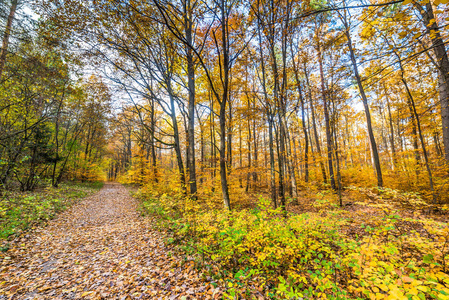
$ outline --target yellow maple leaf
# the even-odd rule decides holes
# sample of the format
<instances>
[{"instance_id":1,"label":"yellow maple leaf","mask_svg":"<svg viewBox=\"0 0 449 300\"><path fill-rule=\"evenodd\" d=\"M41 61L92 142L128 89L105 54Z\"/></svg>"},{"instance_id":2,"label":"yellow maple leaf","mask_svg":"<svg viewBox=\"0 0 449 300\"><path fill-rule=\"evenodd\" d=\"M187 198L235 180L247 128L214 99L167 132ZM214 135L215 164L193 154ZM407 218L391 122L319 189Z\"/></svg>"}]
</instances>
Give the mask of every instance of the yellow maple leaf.
<instances>
[{"instance_id":1,"label":"yellow maple leaf","mask_svg":"<svg viewBox=\"0 0 449 300\"><path fill-rule=\"evenodd\" d=\"M82 297L88 296L89 295L95 292L93 291L88 291L84 292L81 296Z\"/></svg>"}]
</instances>

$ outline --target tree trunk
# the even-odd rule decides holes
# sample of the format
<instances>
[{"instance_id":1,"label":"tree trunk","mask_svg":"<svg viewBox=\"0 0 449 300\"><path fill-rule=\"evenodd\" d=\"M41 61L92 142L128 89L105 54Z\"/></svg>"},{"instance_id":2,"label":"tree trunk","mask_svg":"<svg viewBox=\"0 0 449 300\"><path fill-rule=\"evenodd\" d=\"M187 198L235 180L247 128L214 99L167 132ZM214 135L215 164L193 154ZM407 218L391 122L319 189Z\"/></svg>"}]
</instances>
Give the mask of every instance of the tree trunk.
<instances>
[{"instance_id":1,"label":"tree trunk","mask_svg":"<svg viewBox=\"0 0 449 300\"><path fill-rule=\"evenodd\" d=\"M328 159L329 173L331 181L331 185L332 189L336 190L336 187L334 175L332 159L333 145L332 138L330 130L330 123L328 107L324 77L322 58L322 55L320 45L320 41L317 40L317 47L318 57L319 69L321 81L321 87L323 102L323 106L325 121L325 125L327 144L327 153Z\"/></svg>"},{"instance_id":2,"label":"tree trunk","mask_svg":"<svg viewBox=\"0 0 449 300\"><path fill-rule=\"evenodd\" d=\"M417 127L425 161L426 169L428 174L429 186L432 193L433 199L433 204L436 204L437 199L434 187L432 174L425 145L424 139L422 133L420 121L419 116L417 112L415 104L414 99L406 81L404 75L404 71L401 60L400 56L395 51L395 53L398 58L400 67L401 75L401 79L403 83L407 93L410 105L412 109L413 114L417 124Z\"/></svg>"},{"instance_id":3,"label":"tree trunk","mask_svg":"<svg viewBox=\"0 0 449 300\"><path fill-rule=\"evenodd\" d=\"M187 192L186 183L186 179L183 161L182 158L180 143L178 126L178 122L176 116L176 112L174 96L173 96L170 82L167 82L167 87L170 99L171 112L171 117L173 125L174 144L174 148L176 155L176 157L181 184L181 188L184 194L188 193Z\"/></svg>"},{"instance_id":4,"label":"tree trunk","mask_svg":"<svg viewBox=\"0 0 449 300\"><path fill-rule=\"evenodd\" d=\"M195 146L195 134L194 130L195 120L195 76L194 63L192 49L193 45L192 30L192 13L190 0L184 1L185 28L186 40L186 48L187 70L189 95L188 106L188 163L190 193L192 199L196 199L197 188L196 175Z\"/></svg>"},{"instance_id":5,"label":"tree trunk","mask_svg":"<svg viewBox=\"0 0 449 300\"><path fill-rule=\"evenodd\" d=\"M6 60L6 57L8 49L9 39L11 32L12 27L12 23L14 19L15 13L17 8L18 0L12 0L9 14L7 20L5 30L3 35L2 46L0 53L0 82L1 80L3 71Z\"/></svg>"},{"instance_id":6,"label":"tree trunk","mask_svg":"<svg viewBox=\"0 0 449 300\"><path fill-rule=\"evenodd\" d=\"M326 170L325 169L323 161L321 155L321 150L319 138L316 123L315 113L313 101L311 88L306 67L304 66L304 70L305 74L306 82L308 89L309 101L311 110L312 120L312 124L316 146L316 153L318 154L318 158L323 179L324 182L327 182Z\"/></svg>"},{"instance_id":7,"label":"tree trunk","mask_svg":"<svg viewBox=\"0 0 449 300\"><path fill-rule=\"evenodd\" d=\"M203 183L204 177L204 166L205 162L204 137L204 133L202 125L200 125L200 139L201 155L200 160L201 158L200 173L200 185L204 184Z\"/></svg>"},{"instance_id":8,"label":"tree trunk","mask_svg":"<svg viewBox=\"0 0 449 300\"><path fill-rule=\"evenodd\" d=\"M241 171L243 171L243 157L242 140L242 124L241 126L242 120L240 120L239 125L239 163L239 167ZM239 174L239 187L242 188L243 188L242 174L244 172L241 172L241 174Z\"/></svg>"},{"instance_id":9,"label":"tree trunk","mask_svg":"<svg viewBox=\"0 0 449 300\"><path fill-rule=\"evenodd\" d=\"M232 117L233 119L232 113L232 109L231 102L229 102L228 104L229 110L228 108L229 114L228 120L227 139L227 171L228 177L231 173L232 167L232 129L233 131L232 125L233 127L232 121L233 123Z\"/></svg>"},{"instance_id":10,"label":"tree trunk","mask_svg":"<svg viewBox=\"0 0 449 300\"><path fill-rule=\"evenodd\" d=\"M248 139L247 137L248 151L247 156L248 162L247 181L246 187L245 191L248 192L250 187L252 165L251 148L251 136L252 138L251 129L251 122L250 124L249 116L247 121L248 123ZM248 99L248 112L250 103L249 98Z\"/></svg>"},{"instance_id":11,"label":"tree trunk","mask_svg":"<svg viewBox=\"0 0 449 300\"><path fill-rule=\"evenodd\" d=\"M254 156L254 169L256 169L252 172L253 176L253 182L255 186L256 184L256 183L258 180L258 175L257 171L258 165L258 138L256 134L257 130L256 129L256 121L257 120L253 119L253 130Z\"/></svg>"},{"instance_id":12,"label":"tree trunk","mask_svg":"<svg viewBox=\"0 0 449 300\"><path fill-rule=\"evenodd\" d=\"M155 133L155 121L154 117L155 111L155 107L154 98L152 98L151 101L151 108L150 119L151 125L150 123L151 128L150 133L150 148L152 160L152 166L154 179L155 183L159 183L158 177L157 166L157 162L155 144L155 137L154 139Z\"/></svg>"},{"instance_id":13,"label":"tree trunk","mask_svg":"<svg viewBox=\"0 0 449 300\"><path fill-rule=\"evenodd\" d=\"M273 118L272 116L268 116L269 130L269 141L270 163L270 177L271 193L272 203L274 208L277 208L277 193L276 189L275 172L275 167L274 146L273 125Z\"/></svg>"},{"instance_id":14,"label":"tree trunk","mask_svg":"<svg viewBox=\"0 0 449 300\"><path fill-rule=\"evenodd\" d=\"M430 39L431 39L434 52L436 56L439 67L439 77L441 78L439 88L439 92L441 107L442 130L443 134L443 141L445 152L445 159L448 164L449 162L449 61L444 42L440 32L438 24L434 15L432 4L429 0L425 5L425 10L417 1L412 1L415 7L422 16L422 20L425 26Z\"/></svg>"},{"instance_id":15,"label":"tree trunk","mask_svg":"<svg viewBox=\"0 0 449 300\"><path fill-rule=\"evenodd\" d=\"M220 125L220 172L222 192L223 199L225 208L229 210L231 209L229 193L228 189L226 163L226 106L228 102L229 98L229 68L230 64L229 59L229 51L227 38L228 36L227 17L225 15L226 5L224 0L221 0L221 26L222 34L221 32L223 55L223 79L222 77L223 89L222 96L220 106L219 125Z\"/></svg>"},{"instance_id":16,"label":"tree trunk","mask_svg":"<svg viewBox=\"0 0 449 300\"><path fill-rule=\"evenodd\" d=\"M341 208L343 206L342 199L342 181L340 169L340 159L338 143L337 134L337 130L338 126L337 125L337 121L333 123L333 130L334 152L336 168L338 188L339 204ZM336 114L336 109L335 100L332 96L333 114ZM337 120L338 120L338 116L336 116L332 119Z\"/></svg>"},{"instance_id":17,"label":"tree trunk","mask_svg":"<svg viewBox=\"0 0 449 300\"><path fill-rule=\"evenodd\" d=\"M373 132L372 126L371 115L369 109L368 101L364 90L358 70L357 64L354 52L352 45L352 42L349 30L349 27L345 19L344 23L345 27L345 34L347 38L349 52L355 76L364 107L365 115L366 117L367 127L371 148L376 173L377 177L377 183L379 187L383 187L383 181L381 169L379 156L375 139Z\"/></svg>"},{"instance_id":18,"label":"tree trunk","mask_svg":"<svg viewBox=\"0 0 449 300\"><path fill-rule=\"evenodd\" d=\"M216 150L215 129L215 122L213 112L213 103L211 97L210 98L210 105L211 109L210 116L210 136L211 152L210 167L212 171L211 172L212 181L211 182L211 191L215 193L215 187L216 167Z\"/></svg>"},{"instance_id":19,"label":"tree trunk","mask_svg":"<svg viewBox=\"0 0 449 300\"><path fill-rule=\"evenodd\" d=\"M302 93L301 84L299 77L298 70L293 59L293 65L298 93L301 104L301 111L302 111L301 115L302 127L304 135L305 142L304 149L304 155L305 175L305 182L308 182L309 178L308 154L308 135L305 118L305 106L303 97ZM292 54L292 58L293 56L293 49L291 49Z\"/></svg>"},{"instance_id":20,"label":"tree trunk","mask_svg":"<svg viewBox=\"0 0 449 300\"><path fill-rule=\"evenodd\" d=\"M385 93L386 97L388 114L389 121L390 137L390 144L392 151L392 160L393 170L395 170L397 163L397 156L395 147L394 136L394 130L392 116L391 111L391 107L389 97L387 93L387 91L385 88Z\"/></svg>"},{"instance_id":21,"label":"tree trunk","mask_svg":"<svg viewBox=\"0 0 449 300\"><path fill-rule=\"evenodd\" d=\"M261 62L262 80L262 87L264 96L265 108L266 113L268 122L269 147L270 165L270 179L271 197L272 203L274 208L277 208L277 197L275 173L274 143L273 130L273 117L271 113L271 108L269 103L267 90L266 87L266 79L265 62L262 49L261 26L259 17L257 18L258 26L257 25L258 30L259 50L260 58ZM257 7L259 7L259 0L257 3Z\"/></svg>"},{"instance_id":22,"label":"tree trunk","mask_svg":"<svg viewBox=\"0 0 449 300\"><path fill-rule=\"evenodd\" d=\"M297 187L295 167L292 161L293 160L290 139L290 134L287 125L288 125L286 117L287 113L287 87L288 83L287 68L288 37L290 30L290 16L291 4L289 0L285 1L285 12L283 16L284 20L284 27L282 31L282 84L280 88L280 98L281 120L282 132L284 136L285 150L285 162L288 169L290 175L291 193L292 198L296 201L297 199Z\"/></svg>"}]
</instances>

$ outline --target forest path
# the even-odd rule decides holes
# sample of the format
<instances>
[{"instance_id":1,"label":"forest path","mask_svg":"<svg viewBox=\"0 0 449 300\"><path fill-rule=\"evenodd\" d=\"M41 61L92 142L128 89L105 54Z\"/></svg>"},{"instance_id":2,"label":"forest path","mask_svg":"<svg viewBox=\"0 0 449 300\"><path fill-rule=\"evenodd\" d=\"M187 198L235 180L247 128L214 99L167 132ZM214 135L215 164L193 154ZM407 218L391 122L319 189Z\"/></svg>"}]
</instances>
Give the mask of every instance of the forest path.
<instances>
[{"instance_id":1,"label":"forest path","mask_svg":"<svg viewBox=\"0 0 449 300\"><path fill-rule=\"evenodd\" d=\"M192 262L182 264L182 259L172 256L160 237L158 232L152 229L152 219L141 217L137 211L138 203L121 184L107 183L100 191L79 203L49 222L48 226L34 231L29 240L20 242L0 257L0 299L215 299L219 297L218 289L214 290L210 285L205 286L200 275L194 270Z\"/></svg>"}]
</instances>

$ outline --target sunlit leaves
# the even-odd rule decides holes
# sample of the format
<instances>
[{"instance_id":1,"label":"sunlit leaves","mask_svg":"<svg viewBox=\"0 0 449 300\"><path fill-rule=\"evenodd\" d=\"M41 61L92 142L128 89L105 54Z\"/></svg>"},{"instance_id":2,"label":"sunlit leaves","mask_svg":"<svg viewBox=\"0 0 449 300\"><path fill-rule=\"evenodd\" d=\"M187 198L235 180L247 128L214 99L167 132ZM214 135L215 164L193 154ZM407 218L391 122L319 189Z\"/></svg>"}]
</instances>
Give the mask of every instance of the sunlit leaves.
<instances>
[{"instance_id":1,"label":"sunlit leaves","mask_svg":"<svg viewBox=\"0 0 449 300\"><path fill-rule=\"evenodd\" d=\"M362 212L350 212L333 208L329 201L317 201L316 207L320 208L320 213L304 213L284 219L279 210L270 209L270 201L260 198L257 209L229 212L215 211L204 211L198 203L180 200L176 195L159 194L149 186L139 192L149 212L163 219L163 224L176 232L189 247L190 251L198 252L209 264L213 261L219 267L222 279L226 284L229 296L247 293L250 286L267 295L280 298L312 296L317 297L344 297L348 299L364 298L373 299L407 299L411 297L438 297L444 300L446 287L449 277L443 270L449 251L442 246L449 240L449 228L441 223L430 220L405 218L381 197L394 197L395 201L419 203L415 196L402 194L394 190L386 190L380 195L372 193L369 199L378 199L378 204L358 203L370 211L368 219L361 218ZM363 230L356 239L341 233L358 227ZM175 211L180 203L185 209L181 215ZM433 236L413 229L423 227ZM366 219L370 225L363 225Z\"/></svg>"}]
</instances>

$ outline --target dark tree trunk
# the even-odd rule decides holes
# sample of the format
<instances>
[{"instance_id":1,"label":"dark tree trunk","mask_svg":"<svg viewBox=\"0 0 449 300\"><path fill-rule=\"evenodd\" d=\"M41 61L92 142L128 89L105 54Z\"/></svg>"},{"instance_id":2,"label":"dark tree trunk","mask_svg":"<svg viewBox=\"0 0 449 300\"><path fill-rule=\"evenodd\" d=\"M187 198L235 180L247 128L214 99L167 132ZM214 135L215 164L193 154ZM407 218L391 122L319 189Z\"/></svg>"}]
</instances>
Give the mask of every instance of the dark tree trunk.
<instances>
[{"instance_id":1,"label":"dark tree trunk","mask_svg":"<svg viewBox=\"0 0 449 300\"><path fill-rule=\"evenodd\" d=\"M0 82L1 80L3 71L6 60L6 57L8 49L9 39L11 32L12 27L12 23L14 19L15 13L17 8L18 0L12 0L9 14L8 16L2 41L2 47L0 51Z\"/></svg>"},{"instance_id":2,"label":"dark tree trunk","mask_svg":"<svg viewBox=\"0 0 449 300\"><path fill-rule=\"evenodd\" d=\"M180 179L181 184L181 188L184 194L188 193L187 192L186 183L186 179L183 161L182 158L179 135L178 123L177 123L175 103L174 97L172 93L171 83L169 78L167 84L167 89L169 94L170 100L170 110L171 108L170 115L172 120L173 130L174 144L174 148L176 155L177 162Z\"/></svg>"},{"instance_id":3,"label":"dark tree trunk","mask_svg":"<svg viewBox=\"0 0 449 300\"><path fill-rule=\"evenodd\" d=\"M407 82L405 79L403 66L399 54L395 52L399 62L401 73L401 79L403 83L406 90L413 115L416 123L423 152L426 168L428 174L429 186L432 193L433 199L433 204L436 204L437 200L433 182L433 178L429 162L426 148L424 138L422 134L421 126L419 116L417 112L415 104L414 99L410 90Z\"/></svg>"},{"instance_id":4,"label":"dark tree trunk","mask_svg":"<svg viewBox=\"0 0 449 300\"><path fill-rule=\"evenodd\" d=\"M223 0L221 0L220 11L221 9L221 29L222 31L221 38L223 54L223 79L222 77L223 87L222 96L220 104L220 113L219 117L220 133L220 172L222 192L223 199L225 207L229 210L231 209L229 193L228 189L226 163L226 106L229 100L229 72L230 64L229 57L228 32L228 28L227 17L225 13L226 9L226 2Z\"/></svg>"},{"instance_id":5,"label":"dark tree trunk","mask_svg":"<svg viewBox=\"0 0 449 300\"><path fill-rule=\"evenodd\" d=\"M367 128L372 152L377 179L377 183L379 187L383 187L383 181L378 151L372 127L371 115L370 112L368 102L362 83L358 70L357 64L352 44L351 36L349 31L350 29L345 19L344 21L345 27L345 34L346 34L349 51L350 56L355 76L364 107L365 115L366 116Z\"/></svg>"},{"instance_id":6,"label":"dark tree trunk","mask_svg":"<svg viewBox=\"0 0 449 300\"><path fill-rule=\"evenodd\" d=\"M448 164L449 162L449 61L444 42L440 32L440 28L436 20L433 10L432 4L429 0L425 5L425 10L417 1L413 1L414 6L422 16L422 20L425 26L430 39L431 39L433 48L438 62L440 82L439 88L441 108L442 129L443 135L443 142L445 151L445 159Z\"/></svg>"},{"instance_id":7,"label":"dark tree trunk","mask_svg":"<svg viewBox=\"0 0 449 300\"><path fill-rule=\"evenodd\" d=\"M155 183L159 182L158 176L157 165L157 161L155 143L155 107L154 98L151 99L151 103L150 122L151 122L150 127L150 147L152 162L153 174Z\"/></svg>"},{"instance_id":8,"label":"dark tree trunk","mask_svg":"<svg viewBox=\"0 0 449 300\"><path fill-rule=\"evenodd\" d=\"M309 149L308 140L308 135L306 123L305 118L305 105L302 92L300 79L299 78L298 70L296 65L294 59L293 60L293 65L298 93L301 105L301 116L302 126L304 137L305 142L304 149L304 166L305 182L309 182L309 175L308 154L308 147ZM293 49L291 49L292 57L293 57ZM295 153L296 155L296 150Z\"/></svg>"},{"instance_id":9,"label":"dark tree trunk","mask_svg":"<svg viewBox=\"0 0 449 300\"><path fill-rule=\"evenodd\" d=\"M323 106L325 121L325 126L327 142L327 147L328 165L331 184L332 189L336 190L336 186L335 182L333 166L332 159L333 146L332 137L330 130L330 123L328 107L324 77L321 48L320 45L320 41L317 41L317 45L318 59L319 67L321 82L321 87L323 102Z\"/></svg>"},{"instance_id":10,"label":"dark tree trunk","mask_svg":"<svg viewBox=\"0 0 449 300\"><path fill-rule=\"evenodd\" d=\"M387 91L385 88L385 93L386 97L388 114L389 121L390 137L390 144L392 151L392 157L393 169L395 169L397 164L397 160L395 144L394 139L394 130L392 116L391 111L391 107L390 103L389 96L387 93Z\"/></svg>"},{"instance_id":11,"label":"dark tree trunk","mask_svg":"<svg viewBox=\"0 0 449 300\"><path fill-rule=\"evenodd\" d=\"M316 123L315 113L312 95L311 87L309 82L307 70L305 66L304 65L304 70L305 74L306 82L308 89L309 100L312 118L312 124L315 142L316 144L316 152L318 156L320 167L324 182L327 182L326 170L325 169L323 161L321 155L322 155L318 133Z\"/></svg>"}]
</instances>

